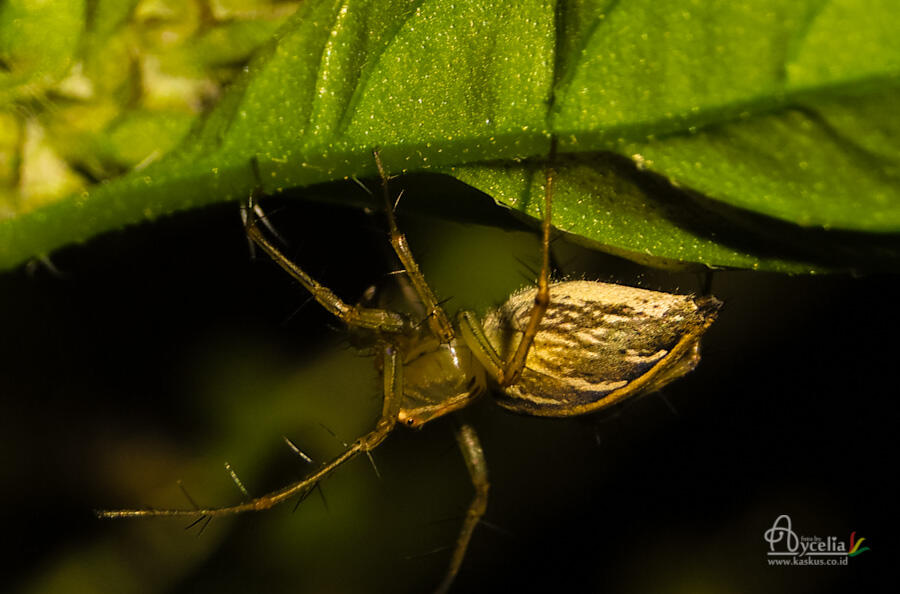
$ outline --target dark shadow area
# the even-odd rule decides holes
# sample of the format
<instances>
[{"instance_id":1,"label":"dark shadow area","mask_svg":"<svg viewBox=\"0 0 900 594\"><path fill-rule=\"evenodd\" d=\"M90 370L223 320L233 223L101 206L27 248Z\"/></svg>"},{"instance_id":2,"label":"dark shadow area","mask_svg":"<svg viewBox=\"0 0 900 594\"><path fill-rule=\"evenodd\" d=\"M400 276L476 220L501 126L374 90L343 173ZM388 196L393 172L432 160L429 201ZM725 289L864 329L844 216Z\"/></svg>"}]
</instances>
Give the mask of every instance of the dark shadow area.
<instances>
[{"instance_id":1,"label":"dark shadow area","mask_svg":"<svg viewBox=\"0 0 900 594\"><path fill-rule=\"evenodd\" d=\"M252 459L251 490L288 483L301 471L280 444L281 433L255 435L243 425L263 427L274 409L286 417L318 396L324 403L289 435L323 435L318 452L339 446L319 427L352 412L341 398L351 389L375 411L379 387L370 361L354 354L342 329L272 262L250 258L236 205L220 205L111 234L52 256L60 277L39 266L29 274L25 268L0 276L0 418L3 525L15 551L0 558L0 569L20 592L50 592L72 566L86 575L104 564L157 592L423 592L438 583L450 553L429 551L450 545L472 491L452 439L450 421L394 434L376 454L380 480L363 459L341 470L324 484L327 510L315 494L292 515L290 507L215 523L200 537L176 524L100 522L91 510L112 503L183 503L153 491L182 478L202 495L206 479L179 474L210 466L221 474L227 497L239 497L220 466L243 451L268 452ZM481 435L493 484L486 524L477 529L455 592L838 592L874 590L888 581L893 545L894 465L897 278L888 275L809 277L717 271L711 289L726 305L706 339L699 369L666 389L605 413L565 421L514 416L484 400L467 412ZM385 238L380 216L289 197L262 202L271 220L288 242L285 252L349 302L386 279ZM444 250L462 254L475 222L495 227L499 251L512 231L526 229L513 215L443 176L416 176L393 181L394 190L406 189L398 214L415 252L430 262ZM872 548L842 567L770 567L764 534L780 514L789 514L799 535L848 539L853 530ZM559 241L555 248L570 274L598 275L615 268L618 282L687 292L703 286L695 275L651 272ZM448 258L459 285L467 285L486 259ZM174 562L144 541L173 549L207 547L203 554L173 553ZM281 391L291 394L284 409L272 408L265 395ZM350 193L348 183L311 189L311 194ZM673 213L696 199L672 190ZM855 238L822 233L822 242L847 246ZM746 220L720 213L721 231ZM226 441L229 430L253 435L235 444ZM323 379L300 385L298 377L307 373ZM88 591L72 581L67 592ZM448 213L446 194L458 196ZM338 364L323 354L336 348ZM353 378L361 388L339 388ZM338 428L340 440L355 437ZM357 186L358 202L369 199Z\"/></svg>"}]
</instances>

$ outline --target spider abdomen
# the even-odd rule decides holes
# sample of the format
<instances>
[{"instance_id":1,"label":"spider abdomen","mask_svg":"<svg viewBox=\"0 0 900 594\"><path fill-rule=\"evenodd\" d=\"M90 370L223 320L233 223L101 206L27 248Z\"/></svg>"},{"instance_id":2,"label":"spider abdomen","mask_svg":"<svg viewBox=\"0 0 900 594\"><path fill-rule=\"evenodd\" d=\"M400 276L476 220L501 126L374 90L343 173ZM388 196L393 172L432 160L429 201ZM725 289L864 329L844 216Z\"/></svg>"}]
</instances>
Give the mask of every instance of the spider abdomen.
<instances>
[{"instance_id":1,"label":"spider abdomen","mask_svg":"<svg viewBox=\"0 0 900 594\"><path fill-rule=\"evenodd\" d=\"M699 338L715 317L721 303L713 298L679 295L591 281L568 281L550 285L550 303L539 327L519 382L501 389L498 400L502 406L516 411L539 416L569 416L590 412L617 402L630 395L653 391L693 369L699 359ZM528 289L514 294L504 305L488 314L484 321L484 333L502 360L517 347L526 327L537 289Z\"/></svg>"}]
</instances>

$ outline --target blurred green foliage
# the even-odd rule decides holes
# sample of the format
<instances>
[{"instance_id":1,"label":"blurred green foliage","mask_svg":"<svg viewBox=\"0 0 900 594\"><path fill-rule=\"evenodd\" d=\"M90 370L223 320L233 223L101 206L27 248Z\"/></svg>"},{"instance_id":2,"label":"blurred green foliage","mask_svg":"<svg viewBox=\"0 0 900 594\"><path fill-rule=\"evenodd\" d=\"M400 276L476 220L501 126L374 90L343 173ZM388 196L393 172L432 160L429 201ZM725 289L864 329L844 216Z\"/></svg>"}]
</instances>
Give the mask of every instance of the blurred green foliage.
<instances>
[{"instance_id":1,"label":"blurred green foliage","mask_svg":"<svg viewBox=\"0 0 900 594\"><path fill-rule=\"evenodd\" d=\"M11 0L0 5L0 157L0 220L16 217L81 192L95 183L145 166L179 145L198 116L217 101L225 87L238 75L259 46L269 40L298 2L251 1L247 2L145 0L80 2Z\"/></svg>"}]
</instances>

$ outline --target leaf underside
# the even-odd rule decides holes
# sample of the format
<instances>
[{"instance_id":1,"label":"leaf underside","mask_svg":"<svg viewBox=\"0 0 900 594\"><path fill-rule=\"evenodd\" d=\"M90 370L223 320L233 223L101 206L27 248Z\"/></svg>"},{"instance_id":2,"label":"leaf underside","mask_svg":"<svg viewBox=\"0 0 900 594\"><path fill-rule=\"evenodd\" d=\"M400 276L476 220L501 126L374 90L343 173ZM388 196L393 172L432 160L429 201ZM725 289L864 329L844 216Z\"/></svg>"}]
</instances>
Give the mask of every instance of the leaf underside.
<instances>
[{"instance_id":1,"label":"leaf underside","mask_svg":"<svg viewBox=\"0 0 900 594\"><path fill-rule=\"evenodd\" d=\"M36 206L25 200L0 225L0 266L9 267L35 255L132 223L217 201L241 199L256 185L271 193L298 186L376 173L370 151L377 147L391 172L427 170L447 173L486 192L513 209L539 217L546 158L556 143L553 225L585 243L650 264L671 265L677 262L793 272L841 269L896 269L900 236L900 117L893 106L900 97L900 15L889 1L764 1L702 4L635 2L414 2L305 2L181 146L146 168ZM0 72L0 83L15 87L13 72ZM258 160L259 180L250 162Z\"/></svg>"}]
</instances>

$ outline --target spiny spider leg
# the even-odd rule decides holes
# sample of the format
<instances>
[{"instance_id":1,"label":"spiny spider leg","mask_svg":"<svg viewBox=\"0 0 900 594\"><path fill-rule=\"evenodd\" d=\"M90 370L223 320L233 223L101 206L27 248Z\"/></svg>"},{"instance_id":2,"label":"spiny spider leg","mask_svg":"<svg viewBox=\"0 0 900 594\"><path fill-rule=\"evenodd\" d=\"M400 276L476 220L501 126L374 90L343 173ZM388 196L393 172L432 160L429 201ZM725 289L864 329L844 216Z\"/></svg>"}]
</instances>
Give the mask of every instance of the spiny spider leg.
<instances>
[{"instance_id":1,"label":"spiny spider leg","mask_svg":"<svg viewBox=\"0 0 900 594\"><path fill-rule=\"evenodd\" d=\"M537 333L539 325L549 305L549 274L550 270L549 255L550 236L552 213L551 208L553 184L555 173L551 168L546 171L544 215L542 226L542 264L535 301L523 336L514 354L507 360L503 370L503 376L499 382L501 386L509 386L517 382L524 368L528 353Z\"/></svg>"},{"instance_id":2,"label":"spiny spider leg","mask_svg":"<svg viewBox=\"0 0 900 594\"><path fill-rule=\"evenodd\" d=\"M279 242L283 245L287 245L287 241L275 228L270 221L268 217L256 200L256 196L262 193L258 188L253 190L250 196L246 202L241 204L241 219L246 229L251 210L256 221L262 224L269 233Z\"/></svg>"},{"instance_id":3,"label":"spiny spider leg","mask_svg":"<svg viewBox=\"0 0 900 594\"><path fill-rule=\"evenodd\" d=\"M542 264L533 306L522 337L515 351L504 362L486 337L478 320L474 313L469 311L461 311L459 315L460 330L473 353L501 387L513 385L518 381L524 369L528 353L533 343L541 321L549 305L549 281L550 267L549 252L552 211L551 206L555 171L548 168L546 172L544 210L542 226Z\"/></svg>"},{"instance_id":4,"label":"spiny spider leg","mask_svg":"<svg viewBox=\"0 0 900 594\"><path fill-rule=\"evenodd\" d=\"M402 403L402 365L401 356L393 345L385 344L383 353L384 361L384 396L382 413L373 430L350 444L346 450L304 479L267 494L236 505L210 508L174 509L160 509L154 508L122 510L100 510L96 512L99 517L106 518L173 516L204 516L213 517L268 509L295 496L305 494L342 465L362 453L367 453L380 445L393 429Z\"/></svg>"},{"instance_id":5,"label":"spiny spider leg","mask_svg":"<svg viewBox=\"0 0 900 594\"><path fill-rule=\"evenodd\" d=\"M447 573L435 592L441 594L448 592L461 566L474 530L486 511L489 491L488 475L486 462L481 444L473 428L468 424L463 424L458 428L456 435L459 446L465 460L475 491L475 495L470 504L458 537Z\"/></svg>"},{"instance_id":6,"label":"spiny spider leg","mask_svg":"<svg viewBox=\"0 0 900 594\"><path fill-rule=\"evenodd\" d=\"M429 326L436 337L443 343L448 343L455 337L451 322L432 291L412 254L404 234L399 231L394 212L394 205L391 201L388 185L389 177L380 158L379 151L373 151L377 167L381 178L385 208L390 234L390 242L396 254L405 268L407 275L426 310Z\"/></svg>"},{"instance_id":7,"label":"spiny spider leg","mask_svg":"<svg viewBox=\"0 0 900 594\"><path fill-rule=\"evenodd\" d=\"M287 257L272 243L265 236L257 223L256 213L260 210L251 195L244 210L246 232L249 238L274 260L280 266L304 286L323 307L349 326L363 327L387 333L399 333L407 330L407 324L403 317L391 311L347 304L329 289L311 277Z\"/></svg>"}]
</instances>

